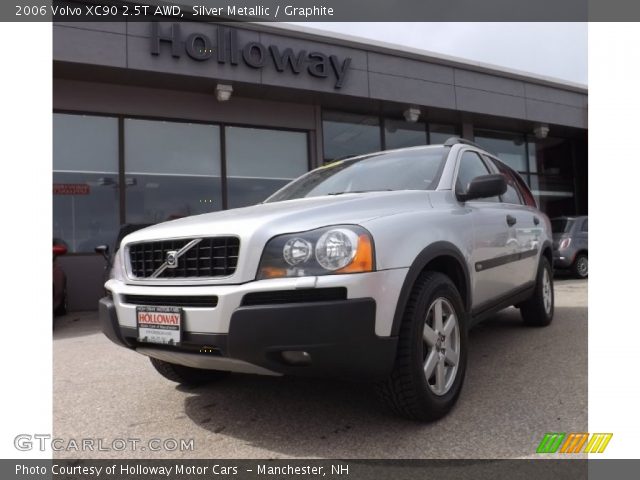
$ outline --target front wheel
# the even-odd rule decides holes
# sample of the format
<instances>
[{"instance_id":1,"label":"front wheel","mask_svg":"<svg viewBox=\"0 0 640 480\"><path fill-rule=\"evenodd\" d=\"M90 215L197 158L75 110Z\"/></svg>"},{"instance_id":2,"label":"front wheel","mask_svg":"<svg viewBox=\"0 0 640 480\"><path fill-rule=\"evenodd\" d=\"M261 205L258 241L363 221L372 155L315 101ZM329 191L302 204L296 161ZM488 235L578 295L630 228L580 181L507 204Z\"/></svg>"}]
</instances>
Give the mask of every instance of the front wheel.
<instances>
[{"instance_id":1,"label":"front wheel","mask_svg":"<svg viewBox=\"0 0 640 480\"><path fill-rule=\"evenodd\" d=\"M542 256L539 263L538 273L537 273L535 290L531 298L520 305L520 312L525 324L532 326L546 326L550 324L553 318L554 310L554 296L553 277L550 263L546 257Z\"/></svg>"},{"instance_id":2,"label":"front wheel","mask_svg":"<svg viewBox=\"0 0 640 480\"><path fill-rule=\"evenodd\" d=\"M461 390L466 369L467 349L466 314L462 299L456 287L448 277L438 272L426 272L420 276L413 290L406 307L399 335L397 355L393 370L389 378L379 385L379 392L383 400L398 413L411 419L426 421L433 421L446 415L456 402Z\"/></svg>"},{"instance_id":3,"label":"front wheel","mask_svg":"<svg viewBox=\"0 0 640 480\"><path fill-rule=\"evenodd\" d=\"M580 279L584 279L588 277L588 259L587 255L583 254L579 254L576 258L572 267L572 269L574 276Z\"/></svg>"},{"instance_id":4,"label":"front wheel","mask_svg":"<svg viewBox=\"0 0 640 480\"><path fill-rule=\"evenodd\" d=\"M57 308L55 309L54 314L56 316L61 316L66 315L68 311L67 294L67 289L65 285L63 292L61 301Z\"/></svg>"},{"instance_id":5,"label":"front wheel","mask_svg":"<svg viewBox=\"0 0 640 480\"><path fill-rule=\"evenodd\" d=\"M158 373L167 379L185 385L198 385L211 382L228 376L230 372L223 371L199 369L171 363L150 357L151 363Z\"/></svg>"}]
</instances>

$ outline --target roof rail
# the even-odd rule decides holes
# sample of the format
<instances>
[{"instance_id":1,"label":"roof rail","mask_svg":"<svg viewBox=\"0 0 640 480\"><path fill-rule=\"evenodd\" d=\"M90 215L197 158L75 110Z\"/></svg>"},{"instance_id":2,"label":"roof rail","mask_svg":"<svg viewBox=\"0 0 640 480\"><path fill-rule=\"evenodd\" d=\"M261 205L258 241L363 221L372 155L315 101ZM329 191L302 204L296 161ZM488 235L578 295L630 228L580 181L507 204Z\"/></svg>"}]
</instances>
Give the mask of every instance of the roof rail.
<instances>
[{"instance_id":1,"label":"roof rail","mask_svg":"<svg viewBox=\"0 0 640 480\"><path fill-rule=\"evenodd\" d=\"M486 149L478 144L472 141L459 137L451 137L445 141L444 146L446 146L450 147L457 144L463 144L473 146L486 151Z\"/></svg>"}]
</instances>

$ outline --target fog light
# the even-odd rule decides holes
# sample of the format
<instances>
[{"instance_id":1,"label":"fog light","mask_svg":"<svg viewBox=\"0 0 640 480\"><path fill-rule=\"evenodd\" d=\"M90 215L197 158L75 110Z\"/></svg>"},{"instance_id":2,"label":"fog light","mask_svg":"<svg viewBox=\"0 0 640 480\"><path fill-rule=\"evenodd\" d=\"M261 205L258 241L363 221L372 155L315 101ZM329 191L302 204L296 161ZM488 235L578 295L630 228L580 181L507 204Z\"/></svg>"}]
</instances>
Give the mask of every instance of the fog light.
<instances>
[{"instance_id":1,"label":"fog light","mask_svg":"<svg viewBox=\"0 0 640 480\"><path fill-rule=\"evenodd\" d=\"M311 364L311 357L309 353L305 351L284 351L281 353L283 360L292 365L307 365Z\"/></svg>"}]
</instances>

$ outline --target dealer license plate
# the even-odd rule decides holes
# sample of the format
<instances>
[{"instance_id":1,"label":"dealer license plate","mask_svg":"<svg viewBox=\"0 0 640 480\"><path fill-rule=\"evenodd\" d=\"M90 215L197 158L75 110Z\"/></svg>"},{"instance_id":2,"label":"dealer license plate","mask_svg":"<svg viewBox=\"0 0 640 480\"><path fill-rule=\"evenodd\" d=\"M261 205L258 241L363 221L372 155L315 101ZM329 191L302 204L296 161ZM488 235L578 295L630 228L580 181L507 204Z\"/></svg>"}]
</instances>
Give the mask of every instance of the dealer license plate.
<instances>
[{"instance_id":1,"label":"dealer license plate","mask_svg":"<svg viewBox=\"0 0 640 480\"><path fill-rule=\"evenodd\" d=\"M181 329L183 313L182 308L178 307L164 306L137 306L136 310L138 333L138 341L143 342L172 345L178 345L181 340Z\"/></svg>"}]
</instances>

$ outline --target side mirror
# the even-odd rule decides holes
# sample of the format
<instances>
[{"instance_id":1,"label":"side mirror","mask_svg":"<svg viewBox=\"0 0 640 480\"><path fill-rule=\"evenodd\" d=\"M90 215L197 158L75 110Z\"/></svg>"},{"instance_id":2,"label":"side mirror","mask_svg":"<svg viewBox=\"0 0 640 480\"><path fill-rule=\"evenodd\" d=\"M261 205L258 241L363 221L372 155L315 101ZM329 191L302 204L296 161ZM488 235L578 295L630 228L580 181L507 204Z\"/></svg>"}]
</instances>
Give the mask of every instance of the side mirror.
<instances>
[{"instance_id":1,"label":"side mirror","mask_svg":"<svg viewBox=\"0 0 640 480\"><path fill-rule=\"evenodd\" d=\"M109 246L105 244L101 245L99 245L94 248L95 253L101 254L105 259L105 260L109 261Z\"/></svg>"},{"instance_id":2,"label":"side mirror","mask_svg":"<svg viewBox=\"0 0 640 480\"><path fill-rule=\"evenodd\" d=\"M53 256L58 256L65 255L68 251L66 245L57 244L53 246Z\"/></svg>"},{"instance_id":3,"label":"side mirror","mask_svg":"<svg viewBox=\"0 0 640 480\"><path fill-rule=\"evenodd\" d=\"M507 185L504 176L501 174L490 174L488 175L482 175L474 178L469 184L466 192L462 193L456 193L457 199L460 201L467 201L475 199L486 198L502 195L507 191Z\"/></svg>"}]
</instances>

